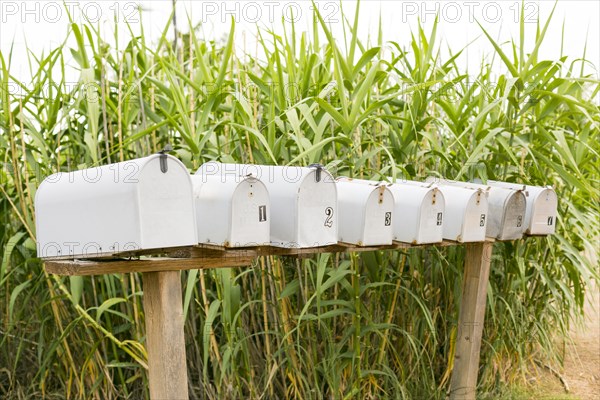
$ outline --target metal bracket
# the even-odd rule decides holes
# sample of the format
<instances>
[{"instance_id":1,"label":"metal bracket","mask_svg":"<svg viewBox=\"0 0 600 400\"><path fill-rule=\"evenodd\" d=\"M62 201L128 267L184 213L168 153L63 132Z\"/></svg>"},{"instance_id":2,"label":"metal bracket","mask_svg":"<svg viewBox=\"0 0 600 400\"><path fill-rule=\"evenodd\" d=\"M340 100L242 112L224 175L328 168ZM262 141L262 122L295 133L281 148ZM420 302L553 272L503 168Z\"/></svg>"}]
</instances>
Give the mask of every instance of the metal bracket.
<instances>
[{"instance_id":1,"label":"metal bracket","mask_svg":"<svg viewBox=\"0 0 600 400\"><path fill-rule=\"evenodd\" d=\"M321 180L321 172L324 168L323 164L315 163L313 164L311 164L307 167L312 168L316 168L316 182L320 182Z\"/></svg>"},{"instance_id":2,"label":"metal bracket","mask_svg":"<svg viewBox=\"0 0 600 400\"><path fill-rule=\"evenodd\" d=\"M168 166L167 159L168 161L167 153L173 151L172 145L168 144L159 152L160 156L160 168L162 173L166 173L168 170Z\"/></svg>"}]
</instances>

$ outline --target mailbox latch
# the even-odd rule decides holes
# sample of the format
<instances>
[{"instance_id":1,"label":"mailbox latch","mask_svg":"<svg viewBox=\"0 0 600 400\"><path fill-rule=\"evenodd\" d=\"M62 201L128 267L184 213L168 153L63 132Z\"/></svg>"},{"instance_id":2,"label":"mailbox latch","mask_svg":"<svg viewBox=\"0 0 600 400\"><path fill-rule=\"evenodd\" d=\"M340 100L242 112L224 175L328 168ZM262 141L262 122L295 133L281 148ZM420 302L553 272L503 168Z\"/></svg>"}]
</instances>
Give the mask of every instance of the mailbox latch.
<instances>
[{"instance_id":1,"label":"mailbox latch","mask_svg":"<svg viewBox=\"0 0 600 400\"><path fill-rule=\"evenodd\" d=\"M386 189L385 186L382 185L378 187L379 193L379 204L382 204L384 200L384 194Z\"/></svg>"},{"instance_id":2,"label":"mailbox latch","mask_svg":"<svg viewBox=\"0 0 600 400\"><path fill-rule=\"evenodd\" d=\"M316 163L309 165L309 168L316 168L316 174L315 179L316 177L316 182L320 182L321 180L321 172L324 168L323 165Z\"/></svg>"},{"instance_id":3,"label":"mailbox latch","mask_svg":"<svg viewBox=\"0 0 600 400\"><path fill-rule=\"evenodd\" d=\"M169 152L173 151L172 145L168 144L159 152L160 156L160 168L162 173L166 173L168 171L167 154Z\"/></svg>"}]
</instances>

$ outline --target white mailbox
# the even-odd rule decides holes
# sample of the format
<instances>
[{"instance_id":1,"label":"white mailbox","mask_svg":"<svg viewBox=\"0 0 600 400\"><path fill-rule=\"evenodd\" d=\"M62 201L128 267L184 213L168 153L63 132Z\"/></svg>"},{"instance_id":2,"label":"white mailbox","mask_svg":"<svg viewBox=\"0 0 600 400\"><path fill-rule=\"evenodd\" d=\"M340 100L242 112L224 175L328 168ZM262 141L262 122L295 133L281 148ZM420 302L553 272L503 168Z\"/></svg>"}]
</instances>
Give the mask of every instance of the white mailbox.
<instances>
[{"instance_id":1,"label":"white mailbox","mask_svg":"<svg viewBox=\"0 0 600 400\"><path fill-rule=\"evenodd\" d=\"M196 228L190 175L185 166L176 158L166 155L156 154L149 157L67 173L57 173L46 178L41 184L35 196L36 226L38 245L38 256L42 258L59 257L88 257L113 254L121 252L193 245L197 244Z\"/></svg>"},{"instance_id":2,"label":"white mailbox","mask_svg":"<svg viewBox=\"0 0 600 400\"><path fill-rule=\"evenodd\" d=\"M261 180L265 185L269 192L271 206L271 245L280 247L297 248L315 247L336 244L338 236L338 216L336 183L330 173L321 166L300 167L288 166L275 166L240 164L224 164L213 162L209 162L200 167L199 173L204 175L221 176L227 175L240 176L252 175Z\"/></svg>"},{"instance_id":3,"label":"white mailbox","mask_svg":"<svg viewBox=\"0 0 600 400\"><path fill-rule=\"evenodd\" d=\"M444 185L456 186L482 190L487 193L488 205L488 218L487 223L486 236L502 240L513 240L522 238L525 224L526 200L523 192L524 186L517 186L514 188L504 188L496 186L485 185L477 183L453 181L443 181ZM438 178L430 178L436 182Z\"/></svg>"},{"instance_id":4,"label":"white mailbox","mask_svg":"<svg viewBox=\"0 0 600 400\"><path fill-rule=\"evenodd\" d=\"M515 190L525 187L526 207L524 221L524 233L531 235L550 235L555 233L558 201L556 193L552 187L548 186L544 187L524 185L502 182L492 181L488 181L488 185L495 187L502 187Z\"/></svg>"},{"instance_id":5,"label":"white mailbox","mask_svg":"<svg viewBox=\"0 0 600 400\"><path fill-rule=\"evenodd\" d=\"M196 223L198 231L198 239L200 243L213 244L226 247L243 247L268 245L270 241L270 205L269 196L266 186L259 180L251 176L238 177L230 175L220 176L197 174L191 177L194 189L194 201L196 209Z\"/></svg>"},{"instance_id":6,"label":"white mailbox","mask_svg":"<svg viewBox=\"0 0 600 400\"><path fill-rule=\"evenodd\" d=\"M338 234L340 242L355 244L361 246L391 245L393 240L393 223L394 197L384 184L371 181L367 184L362 181L356 181L350 178L340 177L337 181L338 205L339 211Z\"/></svg>"},{"instance_id":7,"label":"white mailbox","mask_svg":"<svg viewBox=\"0 0 600 400\"><path fill-rule=\"evenodd\" d=\"M444 239L460 242L480 242L485 240L486 234L488 207L487 192L480 189L469 188L446 185L437 186L444 196L445 204L445 216L443 224L443 233Z\"/></svg>"},{"instance_id":8,"label":"white mailbox","mask_svg":"<svg viewBox=\"0 0 600 400\"><path fill-rule=\"evenodd\" d=\"M401 180L396 180L393 184L388 184L388 188L393 194L395 201L394 240L407 243L418 244L438 243L443 241L443 229L445 209L445 199L435 184Z\"/></svg>"}]
</instances>

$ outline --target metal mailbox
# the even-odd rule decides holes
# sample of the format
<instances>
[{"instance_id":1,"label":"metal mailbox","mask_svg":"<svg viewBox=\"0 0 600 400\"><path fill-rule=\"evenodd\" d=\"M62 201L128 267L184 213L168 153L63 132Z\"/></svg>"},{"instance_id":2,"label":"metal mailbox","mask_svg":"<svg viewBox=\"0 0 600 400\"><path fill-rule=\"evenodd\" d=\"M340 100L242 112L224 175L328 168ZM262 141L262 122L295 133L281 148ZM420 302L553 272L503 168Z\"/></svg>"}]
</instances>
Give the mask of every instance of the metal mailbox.
<instances>
[{"instance_id":1,"label":"metal mailbox","mask_svg":"<svg viewBox=\"0 0 600 400\"><path fill-rule=\"evenodd\" d=\"M307 167L255 165L245 164L226 164L211 162L203 165L200 169L200 173L204 175L222 176L226 175L243 176L251 175L262 181L268 189L271 206L271 245L279 247L298 248L325 246L337 243L338 235L338 214L336 182L329 172L320 165L315 165Z\"/></svg>"},{"instance_id":2,"label":"metal mailbox","mask_svg":"<svg viewBox=\"0 0 600 400\"><path fill-rule=\"evenodd\" d=\"M391 184L388 184L388 188L393 194L395 201L394 240L407 243L416 244L438 243L443 241L443 231L445 208L445 197L435 184L402 180L398 180Z\"/></svg>"},{"instance_id":3,"label":"metal mailbox","mask_svg":"<svg viewBox=\"0 0 600 400\"><path fill-rule=\"evenodd\" d=\"M443 235L444 239L460 242L480 242L485 240L486 236L486 232L488 208L487 192L477 189L446 185L437 186L445 198L445 216L443 226Z\"/></svg>"},{"instance_id":4,"label":"metal mailbox","mask_svg":"<svg viewBox=\"0 0 600 400\"><path fill-rule=\"evenodd\" d=\"M231 175L216 176L212 175L197 174L192 177L199 243L213 244L226 247L243 247L268 245L270 241L270 202L267 188L260 180L252 176L245 176L239 177Z\"/></svg>"},{"instance_id":5,"label":"metal mailbox","mask_svg":"<svg viewBox=\"0 0 600 400\"><path fill-rule=\"evenodd\" d=\"M524 219L524 233L530 235L550 235L555 233L557 214L557 208L558 202L556 193L551 186L542 187L538 186L521 185L512 183L492 181L488 181L488 185L495 187L501 187L514 190L524 189L526 200L526 207Z\"/></svg>"},{"instance_id":6,"label":"metal mailbox","mask_svg":"<svg viewBox=\"0 0 600 400\"><path fill-rule=\"evenodd\" d=\"M486 236L495 238L499 240L514 240L522 238L525 224L524 221L526 209L526 199L524 193L524 186L516 186L513 188L506 188L495 186L484 185L479 183L453 181L444 181L444 185L456 186L482 190L487 193L488 205L488 218L486 232Z\"/></svg>"},{"instance_id":7,"label":"metal mailbox","mask_svg":"<svg viewBox=\"0 0 600 400\"><path fill-rule=\"evenodd\" d=\"M67 173L57 173L46 178L39 187L35 195L36 226L38 245L38 256L42 258L61 257L78 257L108 255L128 251L185 246L197 244L196 228L190 175L185 166L175 158L162 153L143 158Z\"/></svg>"},{"instance_id":8,"label":"metal mailbox","mask_svg":"<svg viewBox=\"0 0 600 400\"><path fill-rule=\"evenodd\" d=\"M362 181L356 181L350 178L340 177L337 181L337 185L339 216L338 231L339 241L362 246L391 245L393 240L393 223L394 198L390 190L383 184L371 181L366 184Z\"/></svg>"}]
</instances>

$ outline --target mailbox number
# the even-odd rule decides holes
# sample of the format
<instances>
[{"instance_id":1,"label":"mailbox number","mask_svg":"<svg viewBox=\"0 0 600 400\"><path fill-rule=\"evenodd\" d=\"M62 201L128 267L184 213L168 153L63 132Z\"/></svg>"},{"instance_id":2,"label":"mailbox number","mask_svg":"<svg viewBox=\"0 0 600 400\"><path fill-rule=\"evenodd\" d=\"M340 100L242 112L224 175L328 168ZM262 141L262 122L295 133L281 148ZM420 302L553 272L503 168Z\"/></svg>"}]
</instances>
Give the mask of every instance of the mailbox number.
<instances>
[{"instance_id":1,"label":"mailbox number","mask_svg":"<svg viewBox=\"0 0 600 400\"><path fill-rule=\"evenodd\" d=\"M385 215L385 226L391 226L391 222L392 214L391 212L386 212Z\"/></svg>"},{"instance_id":2,"label":"mailbox number","mask_svg":"<svg viewBox=\"0 0 600 400\"><path fill-rule=\"evenodd\" d=\"M551 215L549 218L548 216L547 225L549 226L553 225L553 218Z\"/></svg>"},{"instance_id":3,"label":"mailbox number","mask_svg":"<svg viewBox=\"0 0 600 400\"><path fill-rule=\"evenodd\" d=\"M485 222L486 216L485 214L481 214L480 221L480 227L481 227L485 226Z\"/></svg>"},{"instance_id":4,"label":"mailbox number","mask_svg":"<svg viewBox=\"0 0 600 400\"><path fill-rule=\"evenodd\" d=\"M522 225L522 220L523 218L520 214L517 218L517 227L521 227Z\"/></svg>"},{"instance_id":5,"label":"mailbox number","mask_svg":"<svg viewBox=\"0 0 600 400\"><path fill-rule=\"evenodd\" d=\"M263 206L259 206L259 222L264 222L267 220L266 209L266 205L261 205Z\"/></svg>"},{"instance_id":6,"label":"mailbox number","mask_svg":"<svg viewBox=\"0 0 600 400\"><path fill-rule=\"evenodd\" d=\"M331 228L333 224L333 216L334 212L333 208L329 207L328 206L325 210L326 217L325 221L324 226Z\"/></svg>"},{"instance_id":7,"label":"mailbox number","mask_svg":"<svg viewBox=\"0 0 600 400\"><path fill-rule=\"evenodd\" d=\"M438 212L440 213L437 213L437 226L441 226L442 224L443 213L442 212Z\"/></svg>"}]
</instances>

